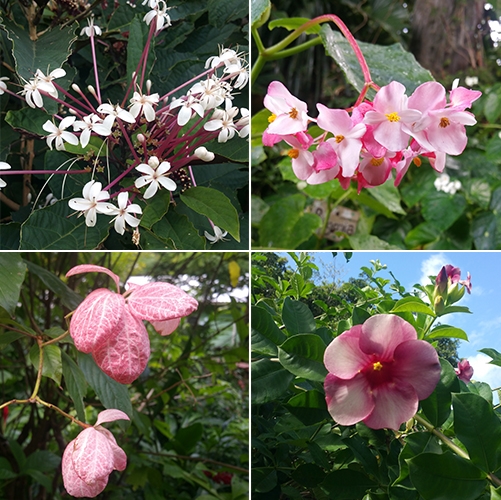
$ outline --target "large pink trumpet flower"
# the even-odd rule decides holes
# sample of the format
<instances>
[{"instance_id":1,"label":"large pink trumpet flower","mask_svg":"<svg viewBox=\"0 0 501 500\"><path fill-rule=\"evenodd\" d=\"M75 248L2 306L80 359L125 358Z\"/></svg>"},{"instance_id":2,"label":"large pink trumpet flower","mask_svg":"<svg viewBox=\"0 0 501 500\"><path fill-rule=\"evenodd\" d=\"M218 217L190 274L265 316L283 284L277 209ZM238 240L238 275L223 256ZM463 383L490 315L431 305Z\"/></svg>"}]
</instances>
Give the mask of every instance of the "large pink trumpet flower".
<instances>
[{"instance_id":1,"label":"large pink trumpet flower","mask_svg":"<svg viewBox=\"0 0 501 500\"><path fill-rule=\"evenodd\" d=\"M412 325L396 315L381 314L372 316L361 325L356 325L333 340L325 351L324 364L329 372L324 384L328 409L334 420L342 425L351 425L362 421L369 427L375 429L387 428L398 429L402 423L408 420L418 411L418 401L427 398L434 390L440 378L441 369L436 351L429 343L417 339L417 334Z\"/></svg>"}]
</instances>

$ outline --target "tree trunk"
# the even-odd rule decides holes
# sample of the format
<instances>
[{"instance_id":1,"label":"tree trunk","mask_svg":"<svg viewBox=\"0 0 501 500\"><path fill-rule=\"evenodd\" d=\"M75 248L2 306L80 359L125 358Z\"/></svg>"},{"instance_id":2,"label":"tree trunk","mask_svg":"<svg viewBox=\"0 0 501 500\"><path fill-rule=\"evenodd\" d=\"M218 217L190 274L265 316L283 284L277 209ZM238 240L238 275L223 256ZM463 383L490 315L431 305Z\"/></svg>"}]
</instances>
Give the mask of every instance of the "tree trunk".
<instances>
[{"instance_id":1,"label":"tree trunk","mask_svg":"<svg viewBox=\"0 0 501 500\"><path fill-rule=\"evenodd\" d=\"M437 77L456 73L470 68L475 69L483 65L483 46L478 27L482 20L484 11L484 0L416 0L412 16L412 36L411 49L421 65L428 69Z\"/></svg>"}]
</instances>

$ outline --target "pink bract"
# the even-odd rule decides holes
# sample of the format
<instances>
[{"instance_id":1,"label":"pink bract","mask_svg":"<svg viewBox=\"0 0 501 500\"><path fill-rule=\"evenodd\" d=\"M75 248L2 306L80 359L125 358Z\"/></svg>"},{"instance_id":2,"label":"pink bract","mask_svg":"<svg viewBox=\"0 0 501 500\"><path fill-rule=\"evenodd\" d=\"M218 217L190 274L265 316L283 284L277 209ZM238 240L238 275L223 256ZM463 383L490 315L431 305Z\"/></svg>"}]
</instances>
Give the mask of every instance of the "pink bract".
<instances>
[{"instance_id":1,"label":"pink bract","mask_svg":"<svg viewBox=\"0 0 501 500\"><path fill-rule=\"evenodd\" d=\"M474 372L473 367L472 367L467 359L462 359L458 364L457 368L455 368L455 371L459 379L463 381L465 384L469 383L472 377Z\"/></svg>"},{"instance_id":2,"label":"pink bract","mask_svg":"<svg viewBox=\"0 0 501 500\"><path fill-rule=\"evenodd\" d=\"M70 334L74 341L76 348L82 352L89 353L99 348L108 338L116 335L121 320L122 312L125 306L125 300L121 295L102 288L92 291L75 311L71 319L70 326Z\"/></svg>"},{"instance_id":3,"label":"pink bract","mask_svg":"<svg viewBox=\"0 0 501 500\"><path fill-rule=\"evenodd\" d=\"M74 267L67 272L66 277L69 277L78 274L90 272L99 272L104 273L111 277L115 283L117 287L117 291L120 291L119 282L120 280L118 276L110 270L104 267L96 265L88 264L84 264L82 265L78 265Z\"/></svg>"},{"instance_id":4,"label":"pink bract","mask_svg":"<svg viewBox=\"0 0 501 500\"><path fill-rule=\"evenodd\" d=\"M333 340L325 351L324 364L329 372L324 384L328 409L335 421L342 425L352 425L362 420L367 426L375 429L386 428L396 429L415 414L418 408L419 400L427 398L434 390L440 378L440 364L435 349L425 341L417 340L417 333L410 323L395 315L383 314L371 316L363 325L356 325Z\"/></svg>"}]
</instances>

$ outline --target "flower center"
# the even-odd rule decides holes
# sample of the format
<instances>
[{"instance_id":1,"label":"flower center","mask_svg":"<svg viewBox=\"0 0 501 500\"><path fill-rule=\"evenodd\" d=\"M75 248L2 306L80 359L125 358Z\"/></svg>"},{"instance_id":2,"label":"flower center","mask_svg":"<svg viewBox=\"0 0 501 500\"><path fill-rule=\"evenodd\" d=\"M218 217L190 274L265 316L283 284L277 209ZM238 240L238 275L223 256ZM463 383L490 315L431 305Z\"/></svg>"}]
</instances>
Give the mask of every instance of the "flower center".
<instances>
[{"instance_id":1,"label":"flower center","mask_svg":"<svg viewBox=\"0 0 501 500\"><path fill-rule=\"evenodd\" d=\"M378 362L373 363L373 369L374 371L378 371L382 370L383 366L381 362L377 361Z\"/></svg>"},{"instance_id":2,"label":"flower center","mask_svg":"<svg viewBox=\"0 0 501 500\"><path fill-rule=\"evenodd\" d=\"M450 125L450 121L447 117L442 117L440 120L440 124L438 125L442 128L445 128Z\"/></svg>"},{"instance_id":3,"label":"flower center","mask_svg":"<svg viewBox=\"0 0 501 500\"><path fill-rule=\"evenodd\" d=\"M296 108L292 108L292 109L289 113L290 118L295 119L296 119L298 115L298 110L297 112Z\"/></svg>"},{"instance_id":4,"label":"flower center","mask_svg":"<svg viewBox=\"0 0 501 500\"><path fill-rule=\"evenodd\" d=\"M268 118L268 122L270 123L274 122L277 117L276 115L272 113Z\"/></svg>"},{"instance_id":5,"label":"flower center","mask_svg":"<svg viewBox=\"0 0 501 500\"><path fill-rule=\"evenodd\" d=\"M375 167L379 166L383 163L384 159L384 157L380 158L372 158L370 162L372 166L376 166Z\"/></svg>"},{"instance_id":6,"label":"flower center","mask_svg":"<svg viewBox=\"0 0 501 500\"><path fill-rule=\"evenodd\" d=\"M398 122L400 121L400 117L397 112L391 112L393 113L385 114L385 115L387 119L391 122Z\"/></svg>"},{"instance_id":7,"label":"flower center","mask_svg":"<svg viewBox=\"0 0 501 500\"><path fill-rule=\"evenodd\" d=\"M293 148L289 150L287 154L292 159L297 159L299 155L299 150Z\"/></svg>"},{"instance_id":8,"label":"flower center","mask_svg":"<svg viewBox=\"0 0 501 500\"><path fill-rule=\"evenodd\" d=\"M336 135L335 137L336 143L341 143L344 139L345 137L342 135Z\"/></svg>"},{"instance_id":9,"label":"flower center","mask_svg":"<svg viewBox=\"0 0 501 500\"><path fill-rule=\"evenodd\" d=\"M413 163L418 167L420 167L422 164L422 162L420 158L418 157L416 157L413 159Z\"/></svg>"}]
</instances>

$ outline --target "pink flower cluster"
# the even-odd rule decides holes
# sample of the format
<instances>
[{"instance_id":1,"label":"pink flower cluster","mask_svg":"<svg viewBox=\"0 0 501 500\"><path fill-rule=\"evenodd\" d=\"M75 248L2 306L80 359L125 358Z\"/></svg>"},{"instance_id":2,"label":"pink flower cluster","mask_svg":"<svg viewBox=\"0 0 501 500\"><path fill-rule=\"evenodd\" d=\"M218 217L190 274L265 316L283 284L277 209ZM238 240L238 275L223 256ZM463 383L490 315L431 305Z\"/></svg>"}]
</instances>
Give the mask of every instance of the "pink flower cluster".
<instances>
[{"instance_id":1,"label":"pink flower cluster","mask_svg":"<svg viewBox=\"0 0 501 500\"><path fill-rule=\"evenodd\" d=\"M473 376L474 370L467 359L462 359L458 364L458 365L455 369L455 371L459 379L463 381L464 383L468 384Z\"/></svg>"},{"instance_id":2,"label":"pink flower cluster","mask_svg":"<svg viewBox=\"0 0 501 500\"><path fill-rule=\"evenodd\" d=\"M272 113L269 119L269 125L263 135L263 144L270 147L283 140L291 147L288 154L292 159L293 171L298 178L310 184L319 184L336 178L346 190L352 179L356 181L359 189L382 185L395 170L395 185L399 184L412 162L419 166L421 162L420 156L428 157L433 168L439 172L444 171L446 154L459 156L467 145L465 125L474 125L476 121L474 115L466 110L482 93L461 87L452 88L447 102L445 87L434 81L421 84L409 98L404 85L395 81L379 89L373 102L364 101L352 108L350 113L343 109L332 109L317 103L318 115L316 119L309 116L306 103L293 96L282 83L275 81L269 85L263 104ZM309 123L314 123L324 131L321 135L315 138L307 132Z\"/></svg>"},{"instance_id":3,"label":"pink flower cluster","mask_svg":"<svg viewBox=\"0 0 501 500\"><path fill-rule=\"evenodd\" d=\"M371 317L362 324L354 326L334 339L325 350L324 363L328 373L324 385L328 410L335 421L342 425L350 425L362 421L369 427L374 429L387 428L398 430L401 424L413 417L418 409L419 401L428 397L434 390L440 378L441 369L437 353L433 347L425 341L417 339L417 333L412 325L398 316L389 314L379 314Z\"/></svg>"},{"instance_id":4,"label":"pink flower cluster","mask_svg":"<svg viewBox=\"0 0 501 500\"><path fill-rule=\"evenodd\" d=\"M461 280L461 270L458 268L448 264L442 267L438 275L436 276L435 283L441 292L445 290L450 286L457 284L463 285L466 289L469 294L471 294L472 285L471 280L471 276L468 271L466 280Z\"/></svg>"},{"instance_id":5,"label":"pink flower cluster","mask_svg":"<svg viewBox=\"0 0 501 500\"><path fill-rule=\"evenodd\" d=\"M74 497L95 497L105 489L109 476L113 470L123 471L127 464L127 458L125 452L120 448L111 432L104 428L100 424L121 419L129 420L128 416L120 410L110 409L101 412L94 426L88 427L66 446L62 460L62 472L64 485L67 492Z\"/></svg>"},{"instance_id":6,"label":"pink flower cluster","mask_svg":"<svg viewBox=\"0 0 501 500\"><path fill-rule=\"evenodd\" d=\"M90 293L74 312L70 324L70 334L77 349L82 352L92 354L94 360L101 370L115 380L126 385L137 379L147 366L150 353L150 342L143 320L149 321L160 335L169 335L178 327L181 318L188 315L197 309L198 302L179 288L168 283L154 282L140 286L136 285L122 295L103 288L97 289ZM104 267L93 265L80 265L71 269L66 276L87 272L103 272L112 277L119 291L119 277Z\"/></svg>"}]
</instances>

